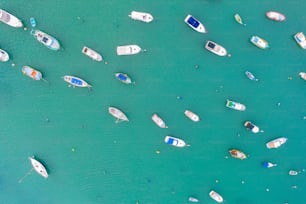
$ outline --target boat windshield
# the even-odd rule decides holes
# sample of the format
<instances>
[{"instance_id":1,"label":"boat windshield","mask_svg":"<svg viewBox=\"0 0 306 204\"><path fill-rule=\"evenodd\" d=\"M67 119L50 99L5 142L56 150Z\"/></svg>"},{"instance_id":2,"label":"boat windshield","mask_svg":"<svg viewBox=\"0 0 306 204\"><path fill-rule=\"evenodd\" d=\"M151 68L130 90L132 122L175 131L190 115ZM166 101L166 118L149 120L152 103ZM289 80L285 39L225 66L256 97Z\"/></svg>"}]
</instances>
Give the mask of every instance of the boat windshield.
<instances>
[{"instance_id":1,"label":"boat windshield","mask_svg":"<svg viewBox=\"0 0 306 204\"><path fill-rule=\"evenodd\" d=\"M188 23L194 27L197 28L199 26L199 22L191 16L188 20Z\"/></svg>"},{"instance_id":2,"label":"boat windshield","mask_svg":"<svg viewBox=\"0 0 306 204\"><path fill-rule=\"evenodd\" d=\"M75 78L72 78L71 81L73 84L82 85L82 81Z\"/></svg>"},{"instance_id":3,"label":"boat windshield","mask_svg":"<svg viewBox=\"0 0 306 204\"><path fill-rule=\"evenodd\" d=\"M209 42L207 46L213 49L215 48L215 44L211 42Z\"/></svg>"}]
</instances>

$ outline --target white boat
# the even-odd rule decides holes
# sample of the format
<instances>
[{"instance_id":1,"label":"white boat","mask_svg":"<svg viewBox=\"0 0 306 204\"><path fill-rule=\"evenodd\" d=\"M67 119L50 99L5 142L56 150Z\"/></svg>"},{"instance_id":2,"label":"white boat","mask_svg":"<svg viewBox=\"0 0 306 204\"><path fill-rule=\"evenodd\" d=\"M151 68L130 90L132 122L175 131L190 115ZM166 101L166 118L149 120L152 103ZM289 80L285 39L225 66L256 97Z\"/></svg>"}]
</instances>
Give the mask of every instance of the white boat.
<instances>
[{"instance_id":1,"label":"white boat","mask_svg":"<svg viewBox=\"0 0 306 204\"><path fill-rule=\"evenodd\" d=\"M9 56L7 52L1 49L0 50L0 61L5 62L9 60Z\"/></svg>"},{"instance_id":2,"label":"white boat","mask_svg":"<svg viewBox=\"0 0 306 204\"><path fill-rule=\"evenodd\" d=\"M286 20L286 16L284 14L274 11L268 11L266 14L267 18L268 18L275 21L280 21L278 22L284 21Z\"/></svg>"},{"instance_id":3,"label":"white boat","mask_svg":"<svg viewBox=\"0 0 306 204\"><path fill-rule=\"evenodd\" d=\"M248 78L253 81L259 81L259 79L258 79L253 75L254 74L249 71L246 71L245 73Z\"/></svg>"},{"instance_id":4,"label":"white boat","mask_svg":"<svg viewBox=\"0 0 306 204\"><path fill-rule=\"evenodd\" d=\"M274 148L278 148L285 143L286 143L287 139L288 138L282 137L275 139L267 143L266 142L266 147L269 149Z\"/></svg>"},{"instance_id":5,"label":"white boat","mask_svg":"<svg viewBox=\"0 0 306 204\"><path fill-rule=\"evenodd\" d=\"M2 9L0 9L0 21L1 21L6 24L10 26L18 28L23 27L22 21L18 19L18 18L13 15Z\"/></svg>"},{"instance_id":6,"label":"white boat","mask_svg":"<svg viewBox=\"0 0 306 204\"><path fill-rule=\"evenodd\" d=\"M83 88L87 87L88 88L93 87L84 80L78 77L73 76L69 75L66 75L63 77L64 81L65 81L74 87L79 87Z\"/></svg>"},{"instance_id":7,"label":"white boat","mask_svg":"<svg viewBox=\"0 0 306 204\"><path fill-rule=\"evenodd\" d=\"M36 172L45 178L48 178L48 174L46 169L43 164L42 164L38 161L32 156L33 157L29 157L30 160L33 167Z\"/></svg>"},{"instance_id":8,"label":"white boat","mask_svg":"<svg viewBox=\"0 0 306 204\"><path fill-rule=\"evenodd\" d=\"M288 174L293 176L298 175L298 172L294 170L289 170Z\"/></svg>"},{"instance_id":9,"label":"white boat","mask_svg":"<svg viewBox=\"0 0 306 204\"><path fill-rule=\"evenodd\" d=\"M306 80L306 73L304 72L300 72L299 75L302 79Z\"/></svg>"},{"instance_id":10,"label":"white boat","mask_svg":"<svg viewBox=\"0 0 306 204\"><path fill-rule=\"evenodd\" d=\"M152 119L156 124L157 125L161 128L168 128L168 127L162 118L160 118L160 116L155 113L154 113L151 118L152 118Z\"/></svg>"},{"instance_id":11,"label":"white boat","mask_svg":"<svg viewBox=\"0 0 306 204\"><path fill-rule=\"evenodd\" d=\"M222 196L215 191L213 190L212 189L209 193L209 196L214 200L219 203L222 203L223 201L223 200Z\"/></svg>"},{"instance_id":12,"label":"white boat","mask_svg":"<svg viewBox=\"0 0 306 204\"><path fill-rule=\"evenodd\" d=\"M102 57L99 53L88 47L84 46L82 50L82 53L86 55L92 59L96 61L102 61Z\"/></svg>"},{"instance_id":13,"label":"white boat","mask_svg":"<svg viewBox=\"0 0 306 204\"><path fill-rule=\"evenodd\" d=\"M207 41L206 45L205 46L206 49L217 55L222 56L226 56L227 54L227 50L225 48L218 44L212 41ZM228 56L230 56L229 54Z\"/></svg>"},{"instance_id":14,"label":"white boat","mask_svg":"<svg viewBox=\"0 0 306 204\"><path fill-rule=\"evenodd\" d=\"M295 41L298 43L301 48L306 49L306 39L304 34L302 33L304 32L299 32L295 34L294 37Z\"/></svg>"},{"instance_id":15,"label":"white boat","mask_svg":"<svg viewBox=\"0 0 306 204\"><path fill-rule=\"evenodd\" d=\"M129 121L127 116L122 112L124 111L122 111L117 108L113 107L109 107L108 110L111 115L116 118L116 122L115 120L116 123L125 121Z\"/></svg>"},{"instance_id":16,"label":"white boat","mask_svg":"<svg viewBox=\"0 0 306 204\"><path fill-rule=\"evenodd\" d=\"M149 23L154 19L152 15L149 13L134 11L133 11L128 15L131 19L140 21L144 22Z\"/></svg>"},{"instance_id":17,"label":"white boat","mask_svg":"<svg viewBox=\"0 0 306 204\"><path fill-rule=\"evenodd\" d=\"M242 20L242 19L239 14L235 14L234 17L237 23L242 24L240 25L246 26L245 22L244 24Z\"/></svg>"},{"instance_id":18,"label":"white boat","mask_svg":"<svg viewBox=\"0 0 306 204\"><path fill-rule=\"evenodd\" d=\"M270 162L265 161L265 162L262 163L262 166L266 168L271 168L276 166L278 165Z\"/></svg>"},{"instance_id":19,"label":"white boat","mask_svg":"<svg viewBox=\"0 0 306 204\"><path fill-rule=\"evenodd\" d=\"M184 140L170 136L166 136L164 140L166 144L167 144L178 147L183 147L187 146L187 145Z\"/></svg>"},{"instance_id":20,"label":"white boat","mask_svg":"<svg viewBox=\"0 0 306 204\"><path fill-rule=\"evenodd\" d=\"M134 80L133 82L132 80L127 74L118 72L119 73L115 73L115 77L120 81L123 83L127 84L131 84L131 83L135 84Z\"/></svg>"},{"instance_id":21,"label":"white boat","mask_svg":"<svg viewBox=\"0 0 306 204\"><path fill-rule=\"evenodd\" d=\"M42 73L39 71L29 66L23 66L22 69L22 73L27 76L33 79L34 80L39 80L43 79L42 77Z\"/></svg>"},{"instance_id":22,"label":"white boat","mask_svg":"<svg viewBox=\"0 0 306 204\"><path fill-rule=\"evenodd\" d=\"M234 101L228 100L227 99L226 106L226 107L236 110L240 111L244 111L246 110L246 106L245 105Z\"/></svg>"},{"instance_id":23,"label":"white boat","mask_svg":"<svg viewBox=\"0 0 306 204\"><path fill-rule=\"evenodd\" d=\"M247 158L246 154L243 152L237 149L230 149L229 152L233 158L235 158L243 160Z\"/></svg>"},{"instance_id":24,"label":"white boat","mask_svg":"<svg viewBox=\"0 0 306 204\"><path fill-rule=\"evenodd\" d=\"M193 112L189 110L185 110L184 114L190 119L195 122L198 122L200 119L200 117L196 114Z\"/></svg>"},{"instance_id":25,"label":"white boat","mask_svg":"<svg viewBox=\"0 0 306 204\"><path fill-rule=\"evenodd\" d=\"M255 125L251 122L250 121L246 121L244 124L245 127L250 130L254 133L258 133L260 131L259 127Z\"/></svg>"},{"instance_id":26,"label":"white boat","mask_svg":"<svg viewBox=\"0 0 306 204\"><path fill-rule=\"evenodd\" d=\"M258 36L252 36L250 40L251 42L252 43L259 48L264 49L270 48L269 47L269 45L267 41L263 39Z\"/></svg>"},{"instance_id":27,"label":"white boat","mask_svg":"<svg viewBox=\"0 0 306 204\"><path fill-rule=\"evenodd\" d=\"M192 15L188 14L184 20L185 23L193 29L198 32L202 33L206 33L207 31L202 23L194 17Z\"/></svg>"},{"instance_id":28,"label":"white boat","mask_svg":"<svg viewBox=\"0 0 306 204\"><path fill-rule=\"evenodd\" d=\"M199 202L199 199L198 199L194 197L189 197L188 200L190 202L196 203Z\"/></svg>"},{"instance_id":29,"label":"white boat","mask_svg":"<svg viewBox=\"0 0 306 204\"><path fill-rule=\"evenodd\" d=\"M37 39L37 41L41 43L47 47L52 50L56 50L60 49L60 45L58 41L55 38L44 32L39 30L34 30L31 32L33 36Z\"/></svg>"},{"instance_id":30,"label":"white boat","mask_svg":"<svg viewBox=\"0 0 306 204\"><path fill-rule=\"evenodd\" d=\"M131 55L138 54L141 50L141 48L137 45L126 45L122 46L117 46L117 55Z\"/></svg>"}]
</instances>

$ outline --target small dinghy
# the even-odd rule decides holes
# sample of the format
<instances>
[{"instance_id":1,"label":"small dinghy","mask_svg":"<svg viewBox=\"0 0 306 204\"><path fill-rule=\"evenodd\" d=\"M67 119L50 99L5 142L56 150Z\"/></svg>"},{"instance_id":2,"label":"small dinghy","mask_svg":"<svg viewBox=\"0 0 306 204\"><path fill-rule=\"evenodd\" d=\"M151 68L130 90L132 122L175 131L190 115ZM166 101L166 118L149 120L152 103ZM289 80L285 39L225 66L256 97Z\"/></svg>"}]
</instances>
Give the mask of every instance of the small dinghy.
<instances>
[{"instance_id":1,"label":"small dinghy","mask_svg":"<svg viewBox=\"0 0 306 204\"><path fill-rule=\"evenodd\" d=\"M46 169L43 164L41 164L38 160L34 159L34 156L30 157L29 158L29 159L35 171L43 177L46 178L48 178L48 174Z\"/></svg>"},{"instance_id":2,"label":"small dinghy","mask_svg":"<svg viewBox=\"0 0 306 204\"><path fill-rule=\"evenodd\" d=\"M245 105L234 101L228 100L227 99L226 106L226 107L236 110L240 111L244 111L246 110L246 106Z\"/></svg>"},{"instance_id":3,"label":"small dinghy","mask_svg":"<svg viewBox=\"0 0 306 204\"><path fill-rule=\"evenodd\" d=\"M131 83L135 84L134 80L133 82L132 80L127 74L123 73L115 73L115 77L120 81L123 83L127 84L131 84Z\"/></svg>"},{"instance_id":4,"label":"small dinghy","mask_svg":"<svg viewBox=\"0 0 306 204\"><path fill-rule=\"evenodd\" d=\"M23 27L23 25L20 19L19 19L13 15L2 9L0 9L0 21L1 21L6 24L12 27L14 27L18 28Z\"/></svg>"},{"instance_id":5,"label":"small dinghy","mask_svg":"<svg viewBox=\"0 0 306 204\"><path fill-rule=\"evenodd\" d=\"M117 46L117 55L133 55L138 54L141 50L141 48L137 45L126 45L122 46Z\"/></svg>"},{"instance_id":6,"label":"small dinghy","mask_svg":"<svg viewBox=\"0 0 306 204\"><path fill-rule=\"evenodd\" d=\"M234 158L235 158L243 160L247 158L246 154L243 152L237 149L233 149L229 150L230 155Z\"/></svg>"},{"instance_id":7,"label":"small dinghy","mask_svg":"<svg viewBox=\"0 0 306 204\"><path fill-rule=\"evenodd\" d=\"M108 111L112 116L116 118L116 122L115 120L116 123L127 121L129 121L128 117L119 109L114 107L110 107L109 106Z\"/></svg>"},{"instance_id":8,"label":"small dinghy","mask_svg":"<svg viewBox=\"0 0 306 204\"><path fill-rule=\"evenodd\" d=\"M82 53L86 55L92 59L96 61L102 61L102 57L99 53L88 47L84 46L82 49Z\"/></svg>"},{"instance_id":9,"label":"small dinghy","mask_svg":"<svg viewBox=\"0 0 306 204\"><path fill-rule=\"evenodd\" d=\"M9 60L10 59L9 54L5 51L1 49L0 50L0 60L1 62L5 62Z\"/></svg>"},{"instance_id":10,"label":"small dinghy","mask_svg":"<svg viewBox=\"0 0 306 204\"><path fill-rule=\"evenodd\" d=\"M270 19L271 20L277 21L279 22L284 21L286 20L286 16L283 14L279 12L273 11L269 11L266 13L266 17Z\"/></svg>"},{"instance_id":11,"label":"small dinghy","mask_svg":"<svg viewBox=\"0 0 306 204\"><path fill-rule=\"evenodd\" d=\"M30 23L33 29L34 28L36 27L36 21L34 17L31 17L30 19Z\"/></svg>"},{"instance_id":12,"label":"small dinghy","mask_svg":"<svg viewBox=\"0 0 306 204\"><path fill-rule=\"evenodd\" d=\"M298 172L294 170L289 170L288 174L294 176L298 175Z\"/></svg>"},{"instance_id":13,"label":"small dinghy","mask_svg":"<svg viewBox=\"0 0 306 204\"><path fill-rule=\"evenodd\" d=\"M170 136L166 136L164 140L166 144L167 144L178 147L181 147L190 146L186 144L184 140Z\"/></svg>"},{"instance_id":14,"label":"small dinghy","mask_svg":"<svg viewBox=\"0 0 306 204\"><path fill-rule=\"evenodd\" d=\"M303 32L299 32L295 34L294 37L295 40L301 48L306 49L306 40L305 36Z\"/></svg>"},{"instance_id":15,"label":"small dinghy","mask_svg":"<svg viewBox=\"0 0 306 204\"><path fill-rule=\"evenodd\" d=\"M255 125L251 122L250 121L246 121L244 124L245 127L249 130L251 130L251 132L256 133L260 132L260 131L259 127ZM263 132L262 130L261 132Z\"/></svg>"},{"instance_id":16,"label":"small dinghy","mask_svg":"<svg viewBox=\"0 0 306 204\"><path fill-rule=\"evenodd\" d=\"M266 161L265 160L262 164L263 167L267 168L271 168L277 166L277 164L274 164L270 162Z\"/></svg>"},{"instance_id":17,"label":"small dinghy","mask_svg":"<svg viewBox=\"0 0 306 204\"><path fill-rule=\"evenodd\" d=\"M188 200L190 202L196 203L199 202L199 199L198 199L194 197L189 197Z\"/></svg>"},{"instance_id":18,"label":"small dinghy","mask_svg":"<svg viewBox=\"0 0 306 204\"><path fill-rule=\"evenodd\" d=\"M256 78L250 71L246 71L245 74L250 80L254 81L258 81L260 80Z\"/></svg>"},{"instance_id":19,"label":"small dinghy","mask_svg":"<svg viewBox=\"0 0 306 204\"><path fill-rule=\"evenodd\" d=\"M53 37L48 34L43 32L44 31L37 30L33 30L31 33L37 40L39 42L46 46L48 48L52 50L58 50L60 49L60 45L58 41Z\"/></svg>"},{"instance_id":20,"label":"small dinghy","mask_svg":"<svg viewBox=\"0 0 306 204\"><path fill-rule=\"evenodd\" d=\"M235 14L234 17L237 23L242 24L240 25L246 26L245 22L244 24L242 20L242 19L239 14Z\"/></svg>"},{"instance_id":21,"label":"small dinghy","mask_svg":"<svg viewBox=\"0 0 306 204\"><path fill-rule=\"evenodd\" d=\"M84 88L86 87L88 88L93 87L84 80L80 78L74 76L66 75L63 77L64 81L65 81L71 85L71 86L76 87L80 87Z\"/></svg>"},{"instance_id":22,"label":"small dinghy","mask_svg":"<svg viewBox=\"0 0 306 204\"><path fill-rule=\"evenodd\" d=\"M264 49L270 48L269 47L269 45L267 41L263 39L258 36L255 36L255 35L251 37L250 42L259 48Z\"/></svg>"},{"instance_id":23,"label":"small dinghy","mask_svg":"<svg viewBox=\"0 0 306 204\"><path fill-rule=\"evenodd\" d=\"M161 128L168 128L168 127L164 121L160 116L155 113L154 113L151 118L155 124Z\"/></svg>"},{"instance_id":24,"label":"small dinghy","mask_svg":"<svg viewBox=\"0 0 306 204\"><path fill-rule=\"evenodd\" d=\"M39 80L43 79L42 77L42 73L39 71L29 66L23 66L22 69L22 73L27 76L33 79L34 80Z\"/></svg>"},{"instance_id":25,"label":"small dinghy","mask_svg":"<svg viewBox=\"0 0 306 204\"><path fill-rule=\"evenodd\" d=\"M195 122L196 122L200 121L200 117L196 114L193 112L189 110L185 110L184 114L191 120Z\"/></svg>"},{"instance_id":26,"label":"small dinghy","mask_svg":"<svg viewBox=\"0 0 306 204\"><path fill-rule=\"evenodd\" d=\"M140 21L144 22L149 23L154 19L152 15L149 13L134 11L133 11L128 15L131 19Z\"/></svg>"}]
</instances>

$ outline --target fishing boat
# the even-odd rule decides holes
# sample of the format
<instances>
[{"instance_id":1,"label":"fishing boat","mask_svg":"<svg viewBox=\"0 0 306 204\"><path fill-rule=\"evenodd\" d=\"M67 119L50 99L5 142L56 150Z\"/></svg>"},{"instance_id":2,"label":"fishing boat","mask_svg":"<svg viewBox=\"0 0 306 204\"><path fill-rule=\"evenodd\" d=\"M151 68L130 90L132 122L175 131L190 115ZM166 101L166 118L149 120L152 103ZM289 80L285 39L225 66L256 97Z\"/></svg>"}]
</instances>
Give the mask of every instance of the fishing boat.
<instances>
[{"instance_id":1,"label":"fishing boat","mask_svg":"<svg viewBox=\"0 0 306 204\"><path fill-rule=\"evenodd\" d=\"M52 50L56 50L60 49L60 45L58 41L53 37L48 34L47 34L42 31L38 30L34 30L31 32L33 36L37 39L37 41L41 43L47 47Z\"/></svg>"},{"instance_id":2,"label":"fishing boat","mask_svg":"<svg viewBox=\"0 0 306 204\"><path fill-rule=\"evenodd\" d=\"M288 138L282 137L275 139L267 143L266 142L266 147L269 149L274 148L278 148L285 143L286 143L287 139Z\"/></svg>"},{"instance_id":3,"label":"fishing boat","mask_svg":"<svg viewBox=\"0 0 306 204\"><path fill-rule=\"evenodd\" d=\"M259 79L258 79L253 75L254 74L249 71L246 71L245 74L250 80L255 81L259 81Z\"/></svg>"},{"instance_id":4,"label":"fishing boat","mask_svg":"<svg viewBox=\"0 0 306 204\"><path fill-rule=\"evenodd\" d=\"M242 19L239 14L236 14L235 13L234 18L236 21L238 23L244 26L246 26L245 22L244 24L242 20Z\"/></svg>"},{"instance_id":5,"label":"fishing boat","mask_svg":"<svg viewBox=\"0 0 306 204\"><path fill-rule=\"evenodd\" d=\"M246 154L241 151L237 149L233 149L229 150L229 152L233 158L235 158L243 160L247 158Z\"/></svg>"},{"instance_id":6,"label":"fishing boat","mask_svg":"<svg viewBox=\"0 0 306 204\"><path fill-rule=\"evenodd\" d=\"M1 49L0 50L0 61L4 62L8 61L10 57L9 58L9 54L5 51Z\"/></svg>"},{"instance_id":7,"label":"fishing boat","mask_svg":"<svg viewBox=\"0 0 306 204\"><path fill-rule=\"evenodd\" d=\"M129 121L128 117L119 109L114 107L109 107L108 110L111 115L116 118L116 122L115 120L116 123L120 122Z\"/></svg>"},{"instance_id":8,"label":"fishing boat","mask_svg":"<svg viewBox=\"0 0 306 204\"><path fill-rule=\"evenodd\" d=\"M76 87L83 87L81 88L89 87L87 88L93 87L84 80L80 78L74 76L66 75L63 77L64 81L65 81L71 85L71 86Z\"/></svg>"},{"instance_id":9,"label":"fishing boat","mask_svg":"<svg viewBox=\"0 0 306 204\"><path fill-rule=\"evenodd\" d=\"M0 9L0 21L1 21L6 24L10 26L18 28L23 27L22 21L18 19L18 18L13 15L2 9Z\"/></svg>"},{"instance_id":10,"label":"fishing boat","mask_svg":"<svg viewBox=\"0 0 306 204\"><path fill-rule=\"evenodd\" d=\"M199 202L199 199L198 199L194 197L189 197L188 200L190 202L196 203Z\"/></svg>"},{"instance_id":11,"label":"fishing boat","mask_svg":"<svg viewBox=\"0 0 306 204\"><path fill-rule=\"evenodd\" d=\"M306 80L306 73L304 72L300 72L299 75L302 79Z\"/></svg>"},{"instance_id":12,"label":"fishing boat","mask_svg":"<svg viewBox=\"0 0 306 204\"><path fill-rule=\"evenodd\" d=\"M33 79L34 80L39 80L43 79L42 77L42 73L39 71L29 66L23 66L22 69L22 73L27 76Z\"/></svg>"},{"instance_id":13,"label":"fishing boat","mask_svg":"<svg viewBox=\"0 0 306 204\"><path fill-rule=\"evenodd\" d=\"M102 61L102 57L99 53L88 47L84 46L82 50L82 53L86 55L92 59L96 61Z\"/></svg>"},{"instance_id":14,"label":"fishing boat","mask_svg":"<svg viewBox=\"0 0 306 204\"><path fill-rule=\"evenodd\" d=\"M46 178L48 178L48 174L46 169L43 164L41 164L38 160L34 159L34 156L30 157L29 158L29 159L35 171L43 177Z\"/></svg>"},{"instance_id":15,"label":"fishing boat","mask_svg":"<svg viewBox=\"0 0 306 204\"><path fill-rule=\"evenodd\" d=\"M209 193L209 196L214 200L219 203L222 203L223 201L223 200L222 196L215 191L213 190L212 189Z\"/></svg>"},{"instance_id":16,"label":"fishing boat","mask_svg":"<svg viewBox=\"0 0 306 204\"><path fill-rule=\"evenodd\" d=\"M133 11L128 15L131 19L140 21L144 22L149 23L154 19L152 15L149 13L143 12Z\"/></svg>"},{"instance_id":17,"label":"fishing boat","mask_svg":"<svg viewBox=\"0 0 306 204\"><path fill-rule=\"evenodd\" d=\"M137 45L126 45L122 46L117 46L117 55L131 55L138 54L141 50L141 48Z\"/></svg>"},{"instance_id":18,"label":"fishing boat","mask_svg":"<svg viewBox=\"0 0 306 204\"><path fill-rule=\"evenodd\" d=\"M195 122L198 122L200 119L198 115L193 112L189 110L185 110L184 114L190 119Z\"/></svg>"},{"instance_id":19,"label":"fishing boat","mask_svg":"<svg viewBox=\"0 0 306 204\"><path fill-rule=\"evenodd\" d=\"M286 20L286 16L283 14L276 11L269 11L266 13L266 17L270 19L271 20L277 21L279 22L284 21Z\"/></svg>"},{"instance_id":20,"label":"fishing boat","mask_svg":"<svg viewBox=\"0 0 306 204\"><path fill-rule=\"evenodd\" d=\"M166 136L164 140L166 144L167 144L178 147L183 147L187 146L187 145L184 140L170 136Z\"/></svg>"},{"instance_id":21,"label":"fishing boat","mask_svg":"<svg viewBox=\"0 0 306 204\"><path fill-rule=\"evenodd\" d=\"M243 104L233 101L227 99L226 106L226 107L236 110L240 111L244 111L246 110L246 106Z\"/></svg>"},{"instance_id":22,"label":"fishing boat","mask_svg":"<svg viewBox=\"0 0 306 204\"><path fill-rule=\"evenodd\" d=\"M127 74L123 73L115 73L115 77L120 81L126 84L131 84L131 83L135 84L136 83L132 81L132 80Z\"/></svg>"},{"instance_id":23,"label":"fishing boat","mask_svg":"<svg viewBox=\"0 0 306 204\"><path fill-rule=\"evenodd\" d=\"M295 41L298 43L301 48L306 49L306 39L304 34L302 33L304 32L299 32L295 34L294 37Z\"/></svg>"},{"instance_id":24,"label":"fishing boat","mask_svg":"<svg viewBox=\"0 0 306 204\"><path fill-rule=\"evenodd\" d=\"M254 133L258 133L260 131L259 127L255 125L251 122L250 121L246 121L244 124L245 127L250 130Z\"/></svg>"},{"instance_id":25,"label":"fishing boat","mask_svg":"<svg viewBox=\"0 0 306 204\"><path fill-rule=\"evenodd\" d=\"M157 125L161 128L168 128L168 127L165 123L163 119L158 115L155 113L154 113L151 118L152 118L152 119L156 124Z\"/></svg>"},{"instance_id":26,"label":"fishing boat","mask_svg":"<svg viewBox=\"0 0 306 204\"><path fill-rule=\"evenodd\" d=\"M294 170L289 170L288 174L293 176L298 175L298 172Z\"/></svg>"},{"instance_id":27,"label":"fishing boat","mask_svg":"<svg viewBox=\"0 0 306 204\"><path fill-rule=\"evenodd\" d=\"M271 168L276 166L278 165L267 161L264 161L262 164L263 167L267 168Z\"/></svg>"},{"instance_id":28,"label":"fishing boat","mask_svg":"<svg viewBox=\"0 0 306 204\"><path fill-rule=\"evenodd\" d=\"M30 19L30 23L32 27L32 28L36 27L36 21L34 17L31 17Z\"/></svg>"},{"instance_id":29,"label":"fishing boat","mask_svg":"<svg viewBox=\"0 0 306 204\"><path fill-rule=\"evenodd\" d=\"M227 54L227 50L225 48L218 44L212 41L207 41L206 45L205 46L206 49L215 54L221 56L227 56L225 55L231 56Z\"/></svg>"},{"instance_id":30,"label":"fishing boat","mask_svg":"<svg viewBox=\"0 0 306 204\"><path fill-rule=\"evenodd\" d=\"M194 17L192 15L188 14L184 20L185 23L193 29L198 32L202 33L206 33L207 31L202 23Z\"/></svg>"},{"instance_id":31,"label":"fishing boat","mask_svg":"<svg viewBox=\"0 0 306 204\"><path fill-rule=\"evenodd\" d=\"M270 48L269 47L269 45L267 41L263 39L258 36L252 36L250 40L251 42L252 43L259 48L264 49Z\"/></svg>"}]
</instances>

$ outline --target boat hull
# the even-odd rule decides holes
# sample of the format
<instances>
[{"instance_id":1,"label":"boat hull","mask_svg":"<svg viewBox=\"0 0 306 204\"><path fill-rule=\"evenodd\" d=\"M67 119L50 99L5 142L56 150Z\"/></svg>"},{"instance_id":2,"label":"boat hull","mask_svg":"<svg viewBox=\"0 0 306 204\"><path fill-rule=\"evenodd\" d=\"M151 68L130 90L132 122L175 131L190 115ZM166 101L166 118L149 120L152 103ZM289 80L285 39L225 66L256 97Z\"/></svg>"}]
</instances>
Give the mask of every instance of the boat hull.
<instances>
[{"instance_id":1,"label":"boat hull","mask_svg":"<svg viewBox=\"0 0 306 204\"><path fill-rule=\"evenodd\" d=\"M212 191L209 192L209 196L214 200L219 203L222 203L223 201L223 199L221 195L216 192L212 190Z\"/></svg>"},{"instance_id":2,"label":"boat hull","mask_svg":"<svg viewBox=\"0 0 306 204\"><path fill-rule=\"evenodd\" d=\"M35 30L34 32L33 30L33 34L34 36L37 40L39 42L46 46L48 48L52 50L58 50L60 49L60 45L58 41L55 38L48 34L44 32L39 30Z\"/></svg>"},{"instance_id":3,"label":"boat hull","mask_svg":"<svg viewBox=\"0 0 306 204\"><path fill-rule=\"evenodd\" d=\"M123 121L129 121L127 116L119 109L114 107L109 107L108 110L111 115L117 119Z\"/></svg>"},{"instance_id":4,"label":"boat hull","mask_svg":"<svg viewBox=\"0 0 306 204\"><path fill-rule=\"evenodd\" d=\"M79 87L83 88L87 87L91 87L91 85L89 84L84 80L80 78L74 76L66 75L62 78L64 78L64 82L65 81L71 85L75 87Z\"/></svg>"},{"instance_id":5,"label":"boat hull","mask_svg":"<svg viewBox=\"0 0 306 204\"><path fill-rule=\"evenodd\" d=\"M306 49L306 40L305 36L303 32L299 32L295 34L294 37L295 40L302 49Z\"/></svg>"},{"instance_id":6,"label":"boat hull","mask_svg":"<svg viewBox=\"0 0 306 204\"><path fill-rule=\"evenodd\" d=\"M274 148L278 148L284 144L285 142L286 144L287 138L283 137L280 138L278 138L271 141L267 143L266 142L266 147L269 149Z\"/></svg>"},{"instance_id":7,"label":"boat hull","mask_svg":"<svg viewBox=\"0 0 306 204\"><path fill-rule=\"evenodd\" d=\"M247 71L246 70L245 74L250 80L254 81L258 81L258 80L251 72Z\"/></svg>"},{"instance_id":8,"label":"boat hull","mask_svg":"<svg viewBox=\"0 0 306 204\"><path fill-rule=\"evenodd\" d=\"M123 46L117 46L117 55L133 55L138 54L141 50L141 48L137 45L127 45Z\"/></svg>"},{"instance_id":9,"label":"boat hull","mask_svg":"<svg viewBox=\"0 0 306 204\"><path fill-rule=\"evenodd\" d=\"M140 21L148 23L152 22L154 18L153 17L150 13L140 12L136 11L132 11L129 15L129 16L131 19Z\"/></svg>"},{"instance_id":10,"label":"boat hull","mask_svg":"<svg viewBox=\"0 0 306 204\"><path fill-rule=\"evenodd\" d=\"M206 33L207 31L203 24L198 20L191 15L189 13L184 20L185 23L194 30L201 33Z\"/></svg>"},{"instance_id":11,"label":"boat hull","mask_svg":"<svg viewBox=\"0 0 306 204\"><path fill-rule=\"evenodd\" d=\"M302 79L306 80L306 73L304 72L300 72L299 75Z\"/></svg>"},{"instance_id":12,"label":"boat hull","mask_svg":"<svg viewBox=\"0 0 306 204\"><path fill-rule=\"evenodd\" d=\"M166 136L164 140L166 144L167 144L177 147L185 147L186 145L185 141L181 139L170 136Z\"/></svg>"},{"instance_id":13,"label":"boat hull","mask_svg":"<svg viewBox=\"0 0 306 204\"><path fill-rule=\"evenodd\" d=\"M205 48L211 52L217 55L222 56L226 56L227 54L227 50L225 48L218 44L212 41L207 41L206 45L205 43Z\"/></svg>"},{"instance_id":14,"label":"boat hull","mask_svg":"<svg viewBox=\"0 0 306 204\"><path fill-rule=\"evenodd\" d=\"M236 110L240 111L244 111L246 110L246 106L243 104L229 100L227 100L226 105L226 107Z\"/></svg>"},{"instance_id":15,"label":"boat hull","mask_svg":"<svg viewBox=\"0 0 306 204\"><path fill-rule=\"evenodd\" d=\"M0 61L4 62L8 61L10 57L9 58L9 54L5 51L1 49L0 50Z\"/></svg>"},{"instance_id":16,"label":"boat hull","mask_svg":"<svg viewBox=\"0 0 306 204\"><path fill-rule=\"evenodd\" d=\"M22 73L27 76L33 79L34 80L41 80L42 78L42 73L39 71L29 66L23 66L22 69Z\"/></svg>"},{"instance_id":17,"label":"boat hull","mask_svg":"<svg viewBox=\"0 0 306 204\"><path fill-rule=\"evenodd\" d=\"M0 9L0 21L1 21L6 24L12 27L14 27L18 28L23 27L22 21L18 19L18 18L13 15L2 9Z\"/></svg>"},{"instance_id":18,"label":"boat hull","mask_svg":"<svg viewBox=\"0 0 306 204\"><path fill-rule=\"evenodd\" d=\"M131 84L132 82L131 78L126 74L122 73L115 73L115 77L120 81L123 83L127 84Z\"/></svg>"},{"instance_id":19,"label":"boat hull","mask_svg":"<svg viewBox=\"0 0 306 204\"><path fill-rule=\"evenodd\" d=\"M251 122L250 121L246 121L244 124L244 125L247 129L252 131L254 133L258 133L260 131L259 127L255 125Z\"/></svg>"},{"instance_id":20,"label":"boat hull","mask_svg":"<svg viewBox=\"0 0 306 204\"><path fill-rule=\"evenodd\" d=\"M151 118L155 124L161 128L168 128L168 127L162 118L155 113L156 114L153 114Z\"/></svg>"},{"instance_id":21,"label":"boat hull","mask_svg":"<svg viewBox=\"0 0 306 204\"><path fill-rule=\"evenodd\" d=\"M185 110L184 114L187 116L185 117L187 117L191 120L195 122L196 122L200 121L200 117L196 114L193 112L189 110Z\"/></svg>"},{"instance_id":22,"label":"boat hull","mask_svg":"<svg viewBox=\"0 0 306 204\"><path fill-rule=\"evenodd\" d=\"M230 155L234 158L238 158L237 159L243 160L247 158L246 154L241 151L237 149L232 149L230 150L229 151Z\"/></svg>"},{"instance_id":23,"label":"boat hull","mask_svg":"<svg viewBox=\"0 0 306 204\"><path fill-rule=\"evenodd\" d=\"M99 53L88 47L84 46L82 49L82 53L85 55L86 55L93 60L98 61L102 61L102 57Z\"/></svg>"},{"instance_id":24,"label":"boat hull","mask_svg":"<svg viewBox=\"0 0 306 204\"><path fill-rule=\"evenodd\" d=\"M256 46L261 49L265 49L269 48L269 45L267 41L257 36L252 36L250 40L250 42Z\"/></svg>"},{"instance_id":25,"label":"boat hull","mask_svg":"<svg viewBox=\"0 0 306 204\"><path fill-rule=\"evenodd\" d=\"M284 21L286 20L286 16L284 14L274 11L269 11L266 13L266 17L270 19L271 20L277 21L279 22Z\"/></svg>"},{"instance_id":26,"label":"boat hull","mask_svg":"<svg viewBox=\"0 0 306 204\"><path fill-rule=\"evenodd\" d=\"M46 168L38 161L32 157L29 157L29 159L35 171L43 177L46 178L48 178L48 174Z\"/></svg>"}]
</instances>

